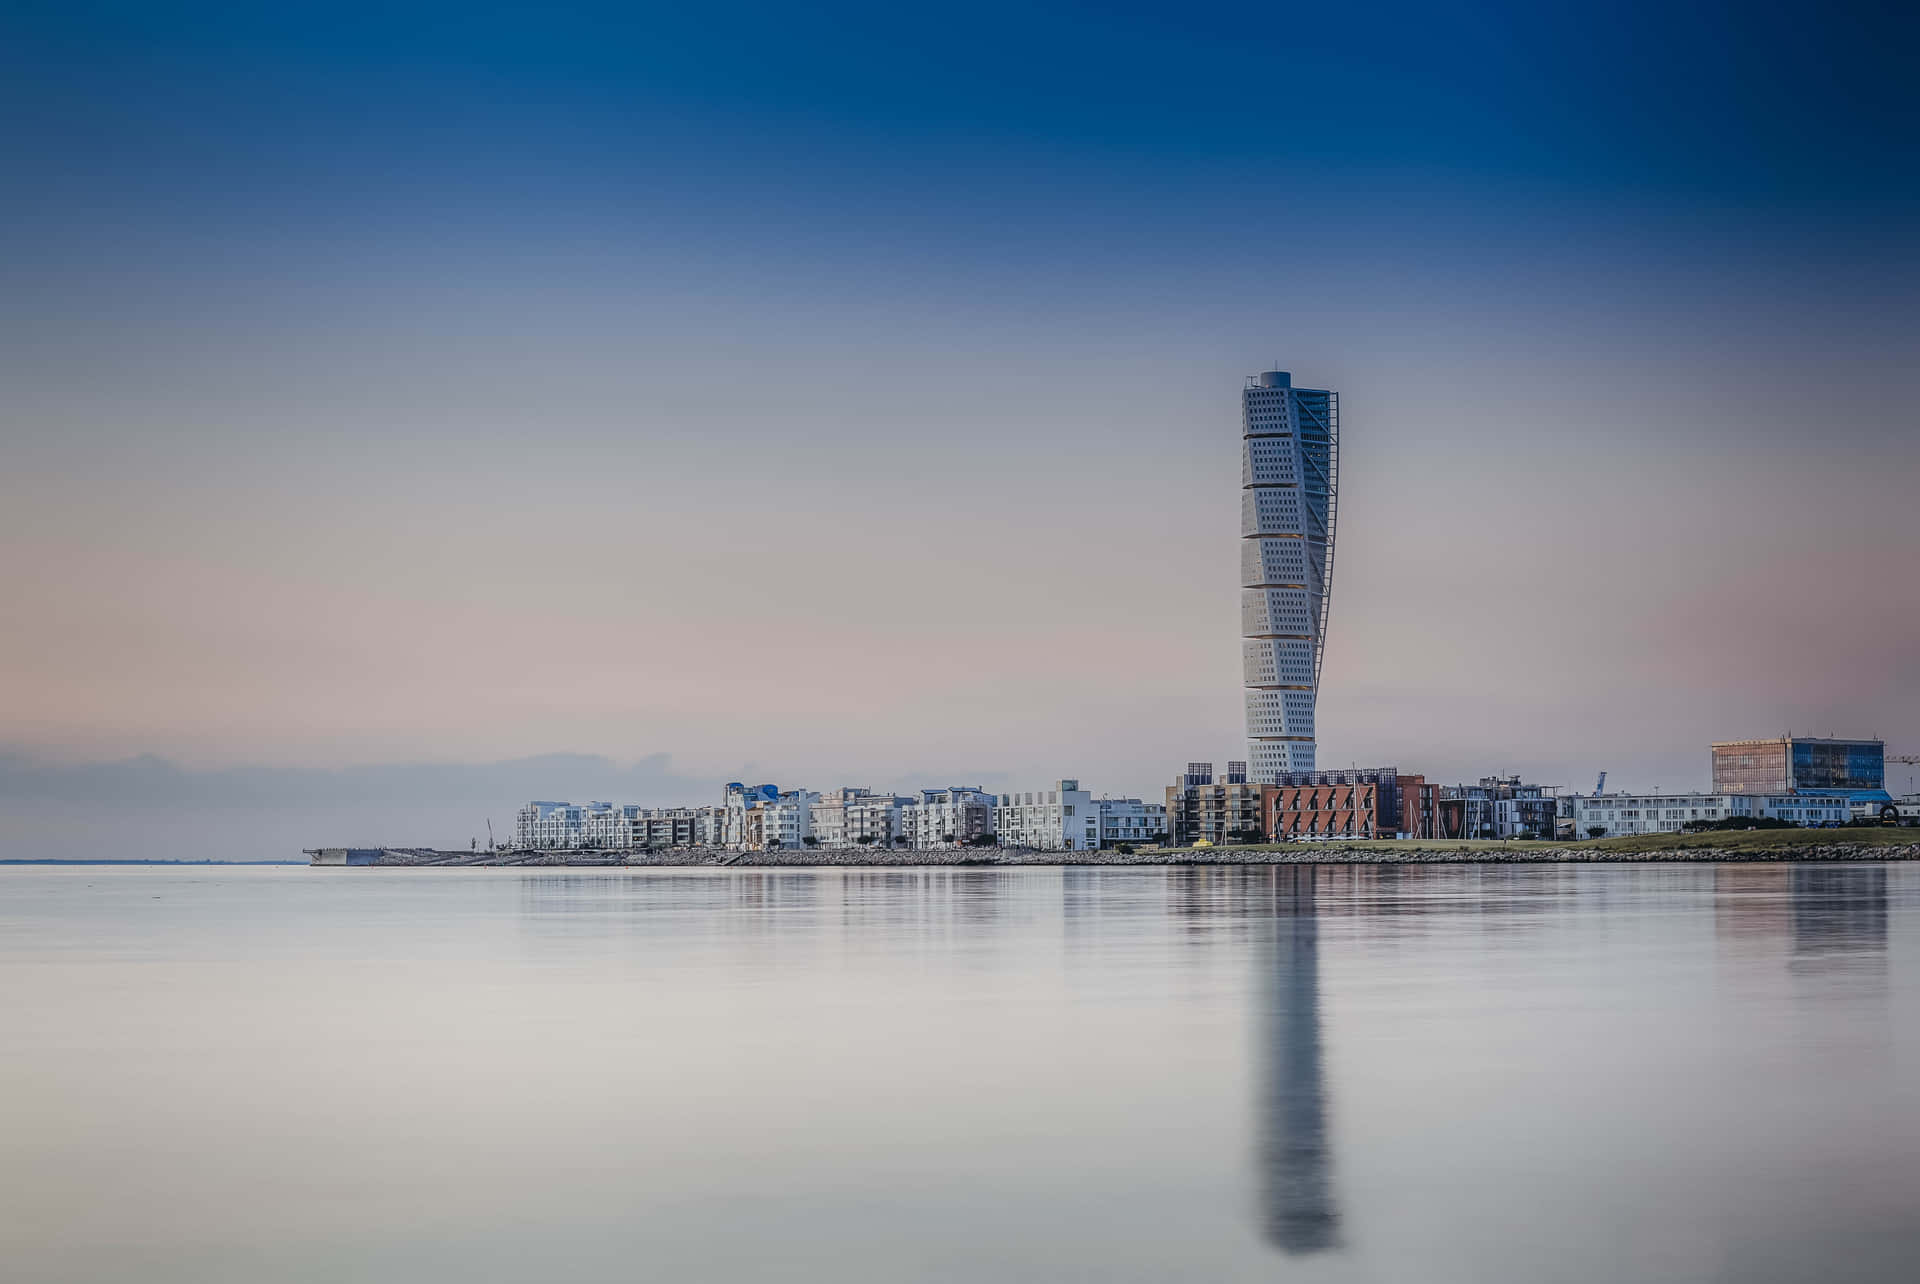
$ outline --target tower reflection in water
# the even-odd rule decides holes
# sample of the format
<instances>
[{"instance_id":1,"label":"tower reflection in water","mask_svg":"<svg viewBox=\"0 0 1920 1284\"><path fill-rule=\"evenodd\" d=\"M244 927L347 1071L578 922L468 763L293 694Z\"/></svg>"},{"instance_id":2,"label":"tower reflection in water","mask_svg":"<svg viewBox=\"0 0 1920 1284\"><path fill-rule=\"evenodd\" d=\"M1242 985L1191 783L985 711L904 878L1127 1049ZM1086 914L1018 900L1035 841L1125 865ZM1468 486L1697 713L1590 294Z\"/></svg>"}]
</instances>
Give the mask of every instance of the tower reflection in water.
<instances>
[{"instance_id":1,"label":"tower reflection in water","mask_svg":"<svg viewBox=\"0 0 1920 1284\"><path fill-rule=\"evenodd\" d=\"M1316 887L1316 868L1281 866L1254 872L1264 887L1266 906L1249 905L1256 914L1264 907L1271 936L1271 949L1255 952L1262 972L1259 1095L1259 1175L1264 1236L1276 1247L1289 1255L1313 1254L1340 1247L1340 1218L1333 1189L1319 995Z\"/></svg>"}]
</instances>

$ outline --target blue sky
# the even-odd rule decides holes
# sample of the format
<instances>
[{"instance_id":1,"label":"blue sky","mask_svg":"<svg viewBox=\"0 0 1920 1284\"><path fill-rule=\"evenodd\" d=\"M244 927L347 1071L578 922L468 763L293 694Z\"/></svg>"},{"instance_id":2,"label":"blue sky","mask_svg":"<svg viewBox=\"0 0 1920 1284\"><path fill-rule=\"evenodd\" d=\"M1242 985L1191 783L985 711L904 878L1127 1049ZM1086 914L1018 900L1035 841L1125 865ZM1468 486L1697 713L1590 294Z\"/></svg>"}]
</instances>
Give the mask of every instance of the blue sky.
<instances>
[{"instance_id":1,"label":"blue sky","mask_svg":"<svg viewBox=\"0 0 1920 1284\"><path fill-rule=\"evenodd\" d=\"M204 770L669 755L685 780L759 773L814 785L1080 776L1102 789L1149 791L1188 757L1231 757L1240 737L1234 585L1235 389L1271 363L1344 394L1347 488L1321 719L1323 758L1391 762L1450 778L1511 769L1582 785L1603 765L1628 785L1703 785L1707 739L1796 729L1900 735L1917 720L1911 373L1915 332L1915 18L1890 5L1077 6L203 6L13 5L0 23L0 149L12 190L0 213L0 402L11 464L0 485L6 620L0 746L31 761L77 765L155 754Z\"/></svg>"}]
</instances>

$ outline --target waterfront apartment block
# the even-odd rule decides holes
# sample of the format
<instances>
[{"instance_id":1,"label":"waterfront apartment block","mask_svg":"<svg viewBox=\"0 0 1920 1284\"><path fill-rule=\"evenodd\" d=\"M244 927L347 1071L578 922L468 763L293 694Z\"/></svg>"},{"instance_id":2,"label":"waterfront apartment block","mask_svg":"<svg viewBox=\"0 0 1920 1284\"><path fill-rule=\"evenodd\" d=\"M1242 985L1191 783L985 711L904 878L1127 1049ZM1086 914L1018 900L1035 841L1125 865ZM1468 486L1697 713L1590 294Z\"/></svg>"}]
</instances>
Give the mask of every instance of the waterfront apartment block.
<instances>
[{"instance_id":1,"label":"waterfront apartment block","mask_svg":"<svg viewBox=\"0 0 1920 1284\"><path fill-rule=\"evenodd\" d=\"M722 843L749 851L808 845L812 835L812 808L819 800L820 794L803 790L782 790L771 784L751 785L731 781L727 786L723 811Z\"/></svg>"},{"instance_id":2,"label":"waterfront apartment block","mask_svg":"<svg viewBox=\"0 0 1920 1284\"><path fill-rule=\"evenodd\" d=\"M812 808L812 828L817 844L824 847L864 846L890 847L902 838L902 809L914 801L911 797L875 793L865 788L844 787L822 794Z\"/></svg>"},{"instance_id":3,"label":"waterfront apartment block","mask_svg":"<svg viewBox=\"0 0 1920 1284\"><path fill-rule=\"evenodd\" d=\"M1716 742L1711 745L1713 789L1716 793L1785 793L1797 791L1880 791L1884 789L1884 743L1877 739L1857 740L1786 736L1778 738Z\"/></svg>"},{"instance_id":4,"label":"waterfront apartment block","mask_svg":"<svg viewBox=\"0 0 1920 1284\"><path fill-rule=\"evenodd\" d=\"M764 849L791 848L810 845L815 841L811 826L812 808L819 800L820 794L803 790L781 791L778 797L758 807L760 847Z\"/></svg>"},{"instance_id":5,"label":"waterfront apartment block","mask_svg":"<svg viewBox=\"0 0 1920 1284\"><path fill-rule=\"evenodd\" d=\"M1097 850L1100 845L1100 811L1090 792L1081 789L1077 780L1061 779L1050 789L996 795L992 825L1000 844L1049 851Z\"/></svg>"},{"instance_id":6,"label":"waterfront apartment block","mask_svg":"<svg viewBox=\"0 0 1920 1284\"><path fill-rule=\"evenodd\" d=\"M1395 767L1333 771L1279 773L1265 832L1274 840L1331 837L1365 838L1384 837L1429 838L1435 836L1435 789L1420 775L1401 775Z\"/></svg>"},{"instance_id":7,"label":"waterfront apartment block","mask_svg":"<svg viewBox=\"0 0 1920 1284\"><path fill-rule=\"evenodd\" d=\"M1240 550L1241 619L1246 721L1252 781L1270 784L1278 773L1315 770L1316 738L1315 715L1333 568L1338 481L1338 393L1293 387L1288 372L1268 371L1250 379L1242 392L1242 512Z\"/></svg>"},{"instance_id":8,"label":"waterfront apartment block","mask_svg":"<svg viewBox=\"0 0 1920 1284\"><path fill-rule=\"evenodd\" d=\"M1166 835L1165 807L1135 798L1096 798L1075 780L1061 779L1050 789L998 794L992 823L999 844L1045 851L1088 851L1111 847L1121 843L1159 843Z\"/></svg>"},{"instance_id":9,"label":"waterfront apartment block","mask_svg":"<svg viewBox=\"0 0 1920 1284\"><path fill-rule=\"evenodd\" d=\"M1162 803L1150 803L1134 798L1113 799L1104 797L1096 800L1100 818L1100 848L1109 849L1122 843L1137 844L1161 844L1167 839L1166 809Z\"/></svg>"},{"instance_id":10,"label":"waterfront apartment block","mask_svg":"<svg viewBox=\"0 0 1920 1284\"><path fill-rule=\"evenodd\" d=\"M514 843L517 847L555 849L582 846L585 842L585 817L588 811L611 806L604 803L591 803L585 806L556 801L533 801L520 808L516 815Z\"/></svg>"},{"instance_id":11,"label":"waterfront apartment block","mask_svg":"<svg viewBox=\"0 0 1920 1284\"><path fill-rule=\"evenodd\" d=\"M977 787L949 787L921 790L919 798L901 809L902 838L909 847L920 850L966 845L993 833L995 796Z\"/></svg>"},{"instance_id":12,"label":"waterfront apartment block","mask_svg":"<svg viewBox=\"0 0 1920 1284\"><path fill-rule=\"evenodd\" d=\"M1246 763L1232 762L1222 780L1215 782L1212 763L1192 762L1166 791L1166 820L1169 842L1176 846L1189 846L1201 840L1213 845L1263 840L1277 786L1248 782Z\"/></svg>"},{"instance_id":13,"label":"waterfront apartment block","mask_svg":"<svg viewBox=\"0 0 1920 1284\"><path fill-rule=\"evenodd\" d=\"M720 846L749 850L803 847L901 846L924 849L963 846L991 838L1003 844L1050 851L1093 850L1120 842L1157 843L1166 837L1165 808L1136 798L1095 798L1074 780L1062 779L1050 789L995 795L973 786L930 789L906 797L848 785L824 794L769 784L729 783L719 807L648 808L628 804L534 801L517 810L512 846L536 850L596 849L635 850L681 846Z\"/></svg>"},{"instance_id":14,"label":"waterfront apartment block","mask_svg":"<svg viewBox=\"0 0 1920 1284\"><path fill-rule=\"evenodd\" d=\"M716 845L723 841L723 820L718 809L710 807L648 808L597 802L581 805L551 801L534 801L520 808L516 815L512 846L522 849L554 850L588 848L619 850Z\"/></svg>"},{"instance_id":15,"label":"waterfront apartment block","mask_svg":"<svg viewBox=\"0 0 1920 1284\"><path fill-rule=\"evenodd\" d=\"M1559 801L1549 786L1523 783L1519 775L1482 777L1476 785L1440 786L1435 803L1435 837L1449 838L1501 839L1510 838L1550 838L1555 835Z\"/></svg>"}]
</instances>

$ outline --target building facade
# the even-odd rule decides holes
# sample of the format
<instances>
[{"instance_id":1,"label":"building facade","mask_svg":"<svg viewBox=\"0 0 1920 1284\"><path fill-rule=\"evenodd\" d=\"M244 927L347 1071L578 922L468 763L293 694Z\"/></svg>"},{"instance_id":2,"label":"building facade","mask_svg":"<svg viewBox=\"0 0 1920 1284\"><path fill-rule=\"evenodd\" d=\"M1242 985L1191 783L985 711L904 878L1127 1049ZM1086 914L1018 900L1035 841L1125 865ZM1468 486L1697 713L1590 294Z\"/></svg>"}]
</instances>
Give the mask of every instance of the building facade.
<instances>
[{"instance_id":1,"label":"building facade","mask_svg":"<svg viewBox=\"0 0 1920 1284\"><path fill-rule=\"evenodd\" d=\"M1122 799L1102 798L1095 803L1099 813L1099 846L1106 850L1122 843L1135 844L1162 844L1167 838L1166 809L1164 805L1131 798Z\"/></svg>"},{"instance_id":2,"label":"building facade","mask_svg":"<svg viewBox=\"0 0 1920 1284\"><path fill-rule=\"evenodd\" d=\"M807 845L812 835L812 807L820 800L817 793L801 790L783 791L773 784L750 785L731 781L726 787L723 830L723 845L749 850Z\"/></svg>"},{"instance_id":3,"label":"building facade","mask_svg":"<svg viewBox=\"0 0 1920 1284\"><path fill-rule=\"evenodd\" d=\"M1216 783L1211 763L1191 763L1166 791L1166 821L1170 846L1188 846L1203 841L1215 846L1233 842L1264 841L1276 785L1249 782L1246 763L1232 762L1223 779Z\"/></svg>"},{"instance_id":4,"label":"building facade","mask_svg":"<svg viewBox=\"0 0 1920 1284\"><path fill-rule=\"evenodd\" d=\"M537 800L517 810L512 845L518 849L553 850L589 848L619 850L721 845L724 833L724 818L720 809L709 807L652 808L596 802L583 805Z\"/></svg>"},{"instance_id":5,"label":"building facade","mask_svg":"<svg viewBox=\"0 0 1920 1284\"><path fill-rule=\"evenodd\" d=\"M1575 834L1581 838L1653 833L1678 833L1690 822L1710 822L1742 818L1770 818L1808 827L1844 824L1852 815L1851 799L1846 793L1721 793L1709 794L1646 794L1576 795L1562 801L1571 804Z\"/></svg>"},{"instance_id":6,"label":"building facade","mask_svg":"<svg viewBox=\"0 0 1920 1284\"><path fill-rule=\"evenodd\" d=\"M1878 741L1787 736L1769 739L1716 742L1711 745L1714 792L1719 793L1784 793L1796 791L1878 791L1884 789L1884 742Z\"/></svg>"},{"instance_id":7,"label":"building facade","mask_svg":"<svg viewBox=\"0 0 1920 1284\"><path fill-rule=\"evenodd\" d=\"M760 809L766 804L778 799L781 792L775 784L748 785L740 782L730 782L725 786L722 843L727 846L748 849L759 849L764 843L764 827Z\"/></svg>"},{"instance_id":8,"label":"building facade","mask_svg":"<svg viewBox=\"0 0 1920 1284\"><path fill-rule=\"evenodd\" d=\"M902 841L917 850L966 845L993 833L996 796L976 787L950 787L943 789L922 790L919 797L901 809Z\"/></svg>"},{"instance_id":9,"label":"building facade","mask_svg":"<svg viewBox=\"0 0 1920 1284\"><path fill-rule=\"evenodd\" d=\"M844 787L824 794L812 806L813 833L819 846L827 847L868 846L890 847L901 838L901 810L914 799L888 794L877 794L865 788Z\"/></svg>"},{"instance_id":10,"label":"building facade","mask_svg":"<svg viewBox=\"0 0 1920 1284\"><path fill-rule=\"evenodd\" d=\"M584 807L566 802L552 801L533 801L520 808L516 814L513 844L518 849L561 849L581 846L585 840L585 818L588 811L610 806L603 803L591 803Z\"/></svg>"},{"instance_id":11,"label":"building facade","mask_svg":"<svg viewBox=\"0 0 1920 1284\"><path fill-rule=\"evenodd\" d=\"M1271 839L1434 837L1435 790L1421 775L1402 775L1395 767L1318 772L1279 773L1268 816L1266 829Z\"/></svg>"},{"instance_id":12,"label":"building facade","mask_svg":"<svg viewBox=\"0 0 1920 1284\"><path fill-rule=\"evenodd\" d=\"M1518 775L1506 777L1484 777L1475 785L1440 786L1435 801L1435 837L1492 839L1513 838L1554 838L1557 819L1559 800L1547 786L1523 783Z\"/></svg>"},{"instance_id":13,"label":"building facade","mask_svg":"<svg viewBox=\"0 0 1920 1284\"><path fill-rule=\"evenodd\" d=\"M820 799L819 793L803 790L784 791L760 807L760 845L762 849L789 848L813 845L817 842L812 831L812 808Z\"/></svg>"},{"instance_id":14,"label":"building facade","mask_svg":"<svg viewBox=\"0 0 1920 1284\"><path fill-rule=\"evenodd\" d=\"M1294 388L1289 373L1270 370L1251 379L1242 394L1242 505L1240 569L1245 707L1252 781L1270 784L1278 773L1315 770L1315 712L1332 578L1338 484L1338 393Z\"/></svg>"},{"instance_id":15,"label":"building facade","mask_svg":"<svg viewBox=\"0 0 1920 1284\"><path fill-rule=\"evenodd\" d=\"M891 847L903 839L903 809L912 802L911 798L888 794L864 794L848 801L846 812L846 840L849 845Z\"/></svg>"},{"instance_id":16,"label":"building facade","mask_svg":"<svg viewBox=\"0 0 1920 1284\"><path fill-rule=\"evenodd\" d=\"M1077 780L1062 779L1051 789L997 795L993 816L993 829L1000 844L1049 851L1097 850L1100 845L1100 811L1090 792L1081 789Z\"/></svg>"},{"instance_id":17,"label":"building facade","mask_svg":"<svg viewBox=\"0 0 1920 1284\"><path fill-rule=\"evenodd\" d=\"M630 829L633 846L651 848L719 845L722 831L722 819L716 807L676 807L668 808L641 809Z\"/></svg>"}]
</instances>

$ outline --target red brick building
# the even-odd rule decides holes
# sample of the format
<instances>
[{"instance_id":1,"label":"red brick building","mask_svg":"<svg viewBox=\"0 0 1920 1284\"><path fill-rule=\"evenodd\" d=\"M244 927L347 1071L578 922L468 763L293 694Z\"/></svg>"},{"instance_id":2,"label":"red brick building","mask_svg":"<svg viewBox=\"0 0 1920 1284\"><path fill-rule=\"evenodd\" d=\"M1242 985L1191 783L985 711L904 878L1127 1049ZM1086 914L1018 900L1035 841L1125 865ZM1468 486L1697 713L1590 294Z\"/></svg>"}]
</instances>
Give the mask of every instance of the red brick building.
<instances>
[{"instance_id":1,"label":"red brick building","mask_svg":"<svg viewBox=\"0 0 1920 1284\"><path fill-rule=\"evenodd\" d=\"M1435 837L1435 789L1420 775L1402 775L1392 768L1281 774L1269 803L1265 827L1269 839L1277 841L1299 838L1391 838L1403 833L1416 838Z\"/></svg>"}]
</instances>

